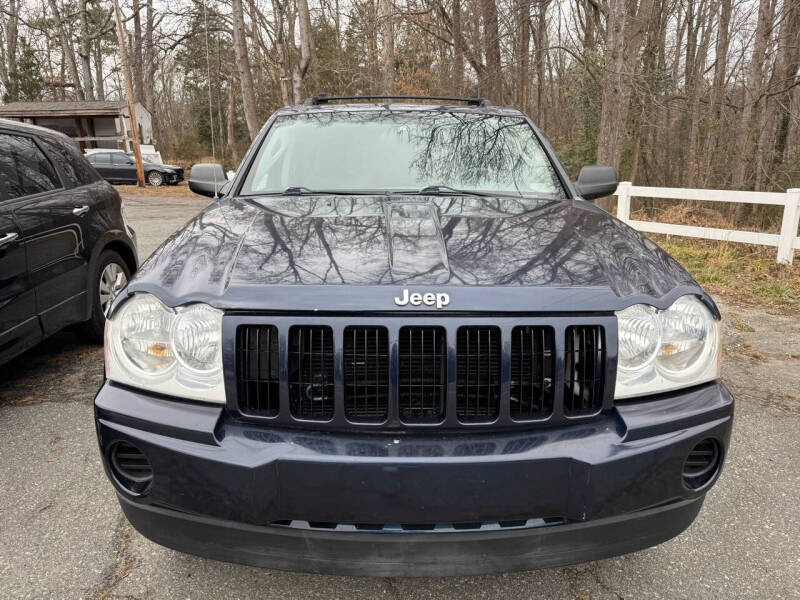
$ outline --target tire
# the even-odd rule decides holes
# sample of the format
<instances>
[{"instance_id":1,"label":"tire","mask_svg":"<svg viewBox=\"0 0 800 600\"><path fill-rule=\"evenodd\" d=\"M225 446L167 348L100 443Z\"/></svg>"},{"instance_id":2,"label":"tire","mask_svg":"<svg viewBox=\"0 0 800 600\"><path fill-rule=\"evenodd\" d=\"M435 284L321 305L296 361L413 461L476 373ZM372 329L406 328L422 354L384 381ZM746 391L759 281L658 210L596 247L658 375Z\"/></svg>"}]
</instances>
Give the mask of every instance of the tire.
<instances>
[{"instance_id":1,"label":"tire","mask_svg":"<svg viewBox=\"0 0 800 600\"><path fill-rule=\"evenodd\" d=\"M164 178L163 174L157 171L152 171L147 174L147 182L151 185L156 187L160 186L164 184Z\"/></svg>"},{"instance_id":2,"label":"tire","mask_svg":"<svg viewBox=\"0 0 800 600\"><path fill-rule=\"evenodd\" d=\"M105 250L101 254L89 285L88 294L91 301L91 318L82 325L82 334L90 341L100 343L103 339L105 324L105 308L127 284L131 276L130 269L122 257L116 252L112 250Z\"/></svg>"}]
</instances>

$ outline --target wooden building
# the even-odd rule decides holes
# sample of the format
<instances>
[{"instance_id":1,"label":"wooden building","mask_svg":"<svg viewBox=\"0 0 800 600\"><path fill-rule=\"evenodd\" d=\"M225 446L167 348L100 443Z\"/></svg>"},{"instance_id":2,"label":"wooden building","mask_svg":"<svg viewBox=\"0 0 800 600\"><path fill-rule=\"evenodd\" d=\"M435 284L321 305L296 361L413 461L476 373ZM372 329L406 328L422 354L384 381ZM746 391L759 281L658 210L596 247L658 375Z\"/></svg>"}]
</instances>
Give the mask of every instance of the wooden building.
<instances>
[{"instance_id":1,"label":"wooden building","mask_svg":"<svg viewBox=\"0 0 800 600\"><path fill-rule=\"evenodd\" d=\"M0 106L0 117L21 121L53 129L74 138L82 151L93 148L120 149L131 153L130 122L126 101L63 101L17 102ZM138 101L134 107L140 144L152 144L152 121L150 112Z\"/></svg>"}]
</instances>

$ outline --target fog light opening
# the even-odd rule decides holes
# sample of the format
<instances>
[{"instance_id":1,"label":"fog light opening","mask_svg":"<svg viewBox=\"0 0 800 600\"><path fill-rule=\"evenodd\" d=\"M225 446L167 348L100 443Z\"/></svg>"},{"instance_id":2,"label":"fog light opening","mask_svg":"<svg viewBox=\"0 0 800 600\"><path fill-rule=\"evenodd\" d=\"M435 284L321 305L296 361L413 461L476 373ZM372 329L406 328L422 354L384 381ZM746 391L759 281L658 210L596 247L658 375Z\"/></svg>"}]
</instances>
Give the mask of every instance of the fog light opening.
<instances>
[{"instance_id":1,"label":"fog light opening","mask_svg":"<svg viewBox=\"0 0 800 600\"><path fill-rule=\"evenodd\" d=\"M145 495L150 489L153 478L152 466L143 452L135 445L126 441L117 441L111 448L109 452L109 459L110 469L118 485L130 494L137 496Z\"/></svg>"},{"instance_id":2,"label":"fog light opening","mask_svg":"<svg viewBox=\"0 0 800 600\"><path fill-rule=\"evenodd\" d=\"M689 490L697 491L708 485L718 473L721 462L722 451L718 442L711 438L706 438L695 445L688 454L683 466L682 473L684 483Z\"/></svg>"}]
</instances>

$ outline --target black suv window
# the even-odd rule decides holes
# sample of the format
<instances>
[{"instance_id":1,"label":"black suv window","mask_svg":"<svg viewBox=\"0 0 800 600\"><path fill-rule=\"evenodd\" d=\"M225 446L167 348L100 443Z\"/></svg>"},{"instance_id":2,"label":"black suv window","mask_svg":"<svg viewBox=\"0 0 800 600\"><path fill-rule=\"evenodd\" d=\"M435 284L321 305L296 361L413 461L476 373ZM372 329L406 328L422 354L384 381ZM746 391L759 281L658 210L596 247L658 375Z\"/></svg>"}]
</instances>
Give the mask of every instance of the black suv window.
<instances>
[{"instance_id":1,"label":"black suv window","mask_svg":"<svg viewBox=\"0 0 800 600\"><path fill-rule=\"evenodd\" d=\"M86 162L81 155L79 151L71 142L62 143L43 137L39 139L52 159L61 168L62 172L72 187L84 185L96 181L99 177L96 173Z\"/></svg>"},{"instance_id":2,"label":"black suv window","mask_svg":"<svg viewBox=\"0 0 800 600\"><path fill-rule=\"evenodd\" d=\"M61 184L54 168L45 155L31 138L24 136L0 133L0 177L5 188L7 198L11 199L43 192L60 188Z\"/></svg>"},{"instance_id":3,"label":"black suv window","mask_svg":"<svg viewBox=\"0 0 800 600\"><path fill-rule=\"evenodd\" d=\"M105 165L110 164L110 155L107 153L95 153L91 155L89 160L94 164L97 165Z\"/></svg>"},{"instance_id":4,"label":"black suv window","mask_svg":"<svg viewBox=\"0 0 800 600\"><path fill-rule=\"evenodd\" d=\"M112 164L119 165L127 165L133 163L132 159L125 154L121 153L114 153L111 155L112 159Z\"/></svg>"}]
</instances>

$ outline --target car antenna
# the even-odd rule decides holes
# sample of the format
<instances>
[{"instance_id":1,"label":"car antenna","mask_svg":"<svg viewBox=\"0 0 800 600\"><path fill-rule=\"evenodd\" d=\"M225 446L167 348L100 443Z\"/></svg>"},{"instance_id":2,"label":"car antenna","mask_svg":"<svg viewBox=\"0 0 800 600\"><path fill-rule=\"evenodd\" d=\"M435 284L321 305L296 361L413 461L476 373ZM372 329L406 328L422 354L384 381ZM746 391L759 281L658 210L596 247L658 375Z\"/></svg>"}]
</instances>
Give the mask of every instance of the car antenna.
<instances>
[{"instance_id":1,"label":"car antenna","mask_svg":"<svg viewBox=\"0 0 800 600\"><path fill-rule=\"evenodd\" d=\"M210 61L208 34L207 9L206 0L203 0L204 36L208 84L208 100L209 120L211 136L212 159L216 162L215 146L214 125L211 88ZM213 169L214 175L214 192L213 201L218 204L219 201L217 175L216 169Z\"/></svg>"}]
</instances>

